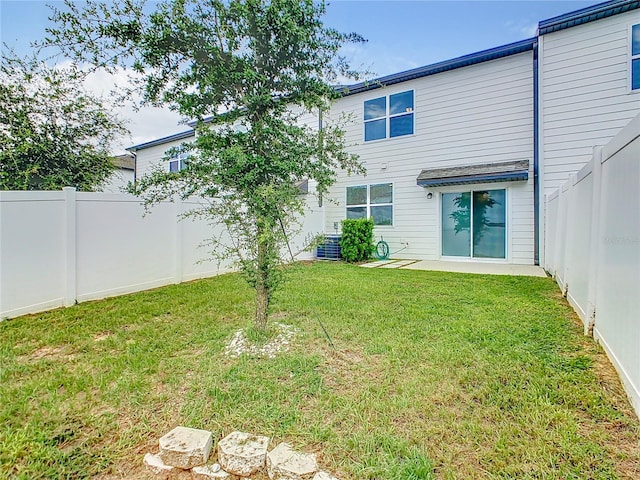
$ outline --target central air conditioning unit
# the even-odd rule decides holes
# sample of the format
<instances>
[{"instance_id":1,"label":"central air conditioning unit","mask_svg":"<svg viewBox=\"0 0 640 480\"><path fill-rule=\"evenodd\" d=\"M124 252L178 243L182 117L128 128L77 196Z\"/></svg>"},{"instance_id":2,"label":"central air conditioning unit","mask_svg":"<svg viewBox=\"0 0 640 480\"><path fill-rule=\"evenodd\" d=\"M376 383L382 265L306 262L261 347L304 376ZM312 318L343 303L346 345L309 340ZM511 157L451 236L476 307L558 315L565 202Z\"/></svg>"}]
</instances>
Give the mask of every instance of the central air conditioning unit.
<instances>
[{"instance_id":1,"label":"central air conditioning unit","mask_svg":"<svg viewBox=\"0 0 640 480\"><path fill-rule=\"evenodd\" d=\"M316 259L329 260L339 260L342 258L341 253L341 249L340 245L341 235L333 234L326 234L324 243L317 246L316 255Z\"/></svg>"}]
</instances>

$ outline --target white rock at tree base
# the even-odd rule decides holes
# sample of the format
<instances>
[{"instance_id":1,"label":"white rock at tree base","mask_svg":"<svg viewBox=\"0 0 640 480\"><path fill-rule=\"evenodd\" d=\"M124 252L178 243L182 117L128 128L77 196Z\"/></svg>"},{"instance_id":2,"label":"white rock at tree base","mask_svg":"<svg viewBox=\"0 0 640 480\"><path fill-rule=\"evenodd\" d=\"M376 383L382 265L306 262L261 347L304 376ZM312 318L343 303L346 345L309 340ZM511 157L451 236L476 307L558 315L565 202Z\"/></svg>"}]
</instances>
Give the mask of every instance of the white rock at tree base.
<instances>
[{"instance_id":1,"label":"white rock at tree base","mask_svg":"<svg viewBox=\"0 0 640 480\"><path fill-rule=\"evenodd\" d=\"M190 469L196 466L204 465L207 461L209 457L213 443L213 435L208 431L178 426L164 436L159 440L160 448L160 456L164 463L171 466L183 469Z\"/></svg>"},{"instance_id":2,"label":"white rock at tree base","mask_svg":"<svg viewBox=\"0 0 640 480\"><path fill-rule=\"evenodd\" d=\"M316 458L314 454L307 454L295 451L287 443L280 443L277 447L267 454L267 472L271 480L309 480L318 469Z\"/></svg>"},{"instance_id":3,"label":"white rock at tree base","mask_svg":"<svg viewBox=\"0 0 640 480\"><path fill-rule=\"evenodd\" d=\"M218 446L218 461L224 470L235 475L242 476L248 476L260 469L265 465L269 437L236 431L219 441Z\"/></svg>"}]
</instances>

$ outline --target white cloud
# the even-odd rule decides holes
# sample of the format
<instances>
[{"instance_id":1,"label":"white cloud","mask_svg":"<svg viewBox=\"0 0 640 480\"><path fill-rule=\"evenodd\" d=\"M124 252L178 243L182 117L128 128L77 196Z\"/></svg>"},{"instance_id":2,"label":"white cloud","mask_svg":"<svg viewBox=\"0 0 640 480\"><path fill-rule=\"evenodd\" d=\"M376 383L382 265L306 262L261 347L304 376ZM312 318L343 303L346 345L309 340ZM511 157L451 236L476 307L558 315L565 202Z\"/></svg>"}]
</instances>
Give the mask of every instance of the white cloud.
<instances>
[{"instance_id":1,"label":"white cloud","mask_svg":"<svg viewBox=\"0 0 640 480\"><path fill-rule=\"evenodd\" d=\"M538 22L534 22L534 23L527 25L522 26L520 30L526 37L532 37L536 35L538 26Z\"/></svg>"},{"instance_id":2,"label":"white cloud","mask_svg":"<svg viewBox=\"0 0 640 480\"><path fill-rule=\"evenodd\" d=\"M352 67L361 72L365 72L366 78L361 80L370 80L391 74L415 68L422 66L413 60L388 51L386 47L369 42L365 44L348 44L341 48L340 54L344 56ZM354 84L353 80L348 78L340 77L336 83L344 85Z\"/></svg>"},{"instance_id":3,"label":"white cloud","mask_svg":"<svg viewBox=\"0 0 640 480\"><path fill-rule=\"evenodd\" d=\"M529 38L535 36L537 31L538 23L537 21L532 22L522 21L523 20L517 21L511 20L506 22L505 22L504 26L510 31L518 34L524 37Z\"/></svg>"},{"instance_id":4,"label":"white cloud","mask_svg":"<svg viewBox=\"0 0 640 480\"><path fill-rule=\"evenodd\" d=\"M113 107L113 111L121 118L127 121L127 127L130 131L130 135L119 139L113 146L113 154L124 153L125 148L186 130L190 128L185 125L179 125L182 118L179 114L167 108L160 108L148 106L139 107L141 96L135 96L129 100L124 101L119 105ZM113 75L105 70L98 70L87 75L84 85L87 91L99 96L108 97L112 92L121 93L130 85L130 77L137 75L132 70L119 67ZM62 68L70 66L71 61L66 61L56 65Z\"/></svg>"}]
</instances>

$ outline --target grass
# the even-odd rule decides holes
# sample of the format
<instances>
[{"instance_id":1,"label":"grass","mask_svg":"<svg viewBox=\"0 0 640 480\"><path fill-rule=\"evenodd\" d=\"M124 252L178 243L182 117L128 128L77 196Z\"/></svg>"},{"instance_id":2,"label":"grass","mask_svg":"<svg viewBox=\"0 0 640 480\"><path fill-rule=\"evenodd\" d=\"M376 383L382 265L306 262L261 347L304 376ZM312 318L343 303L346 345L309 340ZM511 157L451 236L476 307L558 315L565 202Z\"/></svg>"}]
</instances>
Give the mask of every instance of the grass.
<instances>
[{"instance_id":1,"label":"grass","mask_svg":"<svg viewBox=\"0 0 640 480\"><path fill-rule=\"evenodd\" d=\"M600 348L582 334L578 321L550 279L358 268L347 264L300 264L273 301L273 320L293 325L301 331L291 350L272 359L224 356L225 345L239 328L248 327L253 310L252 293L236 274L81 305L0 323L0 478L143 478L142 454L157 450L157 438L178 424L211 430L218 439L236 429L266 435L309 452L317 453L320 465L342 479L570 478L581 479L640 478L640 428L614 372ZM336 349L331 346L319 323L325 327ZM251 331L255 341L269 340Z\"/></svg>"}]
</instances>

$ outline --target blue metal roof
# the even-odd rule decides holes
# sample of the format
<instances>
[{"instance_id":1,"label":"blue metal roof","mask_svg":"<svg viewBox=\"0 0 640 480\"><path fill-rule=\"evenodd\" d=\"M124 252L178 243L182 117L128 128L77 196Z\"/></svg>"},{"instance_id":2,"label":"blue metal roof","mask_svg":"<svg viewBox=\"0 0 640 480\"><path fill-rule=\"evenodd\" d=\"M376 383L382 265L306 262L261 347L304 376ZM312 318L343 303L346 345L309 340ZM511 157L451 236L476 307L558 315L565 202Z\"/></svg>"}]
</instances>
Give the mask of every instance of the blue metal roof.
<instances>
[{"instance_id":1,"label":"blue metal roof","mask_svg":"<svg viewBox=\"0 0 640 480\"><path fill-rule=\"evenodd\" d=\"M190 130L171 135L144 143L125 148L129 151L134 152L155 146L160 145L174 141L182 140L190 137L194 136L194 130Z\"/></svg>"},{"instance_id":2,"label":"blue metal roof","mask_svg":"<svg viewBox=\"0 0 640 480\"><path fill-rule=\"evenodd\" d=\"M573 27L579 25L598 20L622 13L640 8L640 1L636 0L612 0L571 12L539 22L538 27L538 34L541 35Z\"/></svg>"},{"instance_id":3,"label":"blue metal roof","mask_svg":"<svg viewBox=\"0 0 640 480\"><path fill-rule=\"evenodd\" d=\"M346 96L419 78L475 64L500 58L532 50L537 38L528 39L482 51L466 55L460 57L386 76L373 80L349 86L341 86L335 87Z\"/></svg>"},{"instance_id":4,"label":"blue metal roof","mask_svg":"<svg viewBox=\"0 0 640 480\"><path fill-rule=\"evenodd\" d=\"M335 86L336 90L347 96L435 74L533 50L537 41L537 37L524 40L425 66L385 76L369 81L347 86ZM640 0L611 0L542 21L538 25L538 35L543 35L640 8ZM190 130L165 137L127 148L127 150L133 152L194 136L194 131ZM195 126L197 122L192 120L188 125ZM207 122L211 118L207 118L203 120Z\"/></svg>"}]
</instances>

